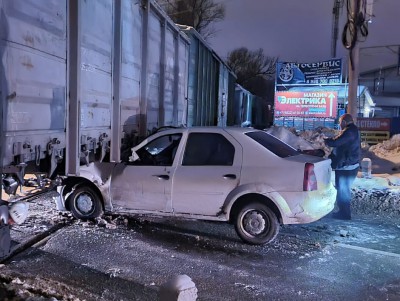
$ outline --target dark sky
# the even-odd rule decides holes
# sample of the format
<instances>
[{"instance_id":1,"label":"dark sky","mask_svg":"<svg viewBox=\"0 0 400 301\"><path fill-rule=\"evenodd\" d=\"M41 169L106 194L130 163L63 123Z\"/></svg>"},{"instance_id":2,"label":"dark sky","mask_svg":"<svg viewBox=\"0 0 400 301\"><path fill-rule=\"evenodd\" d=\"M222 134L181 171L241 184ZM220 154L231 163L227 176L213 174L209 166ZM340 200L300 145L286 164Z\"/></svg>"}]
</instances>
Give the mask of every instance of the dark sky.
<instances>
[{"instance_id":1,"label":"dark sky","mask_svg":"<svg viewBox=\"0 0 400 301\"><path fill-rule=\"evenodd\" d=\"M212 47L222 58L226 58L228 52L236 48L244 46L252 50L263 48L266 55L277 57L282 61L312 62L331 58L332 11L334 0L219 0L226 4L226 15L225 20L215 25L217 32L214 38L209 40ZM392 45L400 45L400 0L375 0L373 7L374 18L369 26L369 34L365 42L361 43L360 47ZM364 65L373 58L381 57L374 65L381 65L394 64L397 60L396 54L390 50L378 49L361 49L360 62ZM346 7L344 7L340 15L341 21L339 25L339 39L337 43L337 57L346 58L348 52L342 45L340 38L346 18Z\"/></svg>"}]
</instances>

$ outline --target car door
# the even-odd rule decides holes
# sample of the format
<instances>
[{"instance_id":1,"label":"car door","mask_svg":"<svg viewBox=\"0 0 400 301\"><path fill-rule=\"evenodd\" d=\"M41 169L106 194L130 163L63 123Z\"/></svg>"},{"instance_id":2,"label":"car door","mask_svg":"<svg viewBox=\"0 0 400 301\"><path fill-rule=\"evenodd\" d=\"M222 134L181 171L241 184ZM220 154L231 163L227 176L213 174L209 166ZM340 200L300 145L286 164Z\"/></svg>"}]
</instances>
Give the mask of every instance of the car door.
<instances>
[{"instance_id":1,"label":"car door","mask_svg":"<svg viewBox=\"0 0 400 301\"><path fill-rule=\"evenodd\" d=\"M116 210L121 209L148 211L157 211L168 212L172 211L171 200L172 177L175 167L174 162L176 151L178 149L182 134L173 134L163 135L152 140L136 151L138 158L136 161L130 164L121 164L116 167L113 172L110 191L111 193L113 205Z\"/></svg>"},{"instance_id":2,"label":"car door","mask_svg":"<svg viewBox=\"0 0 400 301\"><path fill-rule=\"evenodd\" d=\"M242 159L242 149L240 144L228 134L224 131L218 132L195 132L191 131L188 136L184 152L174 174L172 196L173 209L175 213L184 213L215 216L220 210L228 194L239 184Z\"/></svg>"}]
</instances>

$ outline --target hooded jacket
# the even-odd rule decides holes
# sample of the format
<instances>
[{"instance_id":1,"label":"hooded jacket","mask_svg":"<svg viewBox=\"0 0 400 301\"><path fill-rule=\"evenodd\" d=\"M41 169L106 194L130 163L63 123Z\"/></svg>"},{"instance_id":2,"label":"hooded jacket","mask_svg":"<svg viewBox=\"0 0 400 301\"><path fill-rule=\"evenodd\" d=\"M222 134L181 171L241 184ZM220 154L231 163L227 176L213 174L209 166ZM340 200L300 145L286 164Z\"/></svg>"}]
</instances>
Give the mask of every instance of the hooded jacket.
<instances>
[{"instance_id":1,"label":"hooded jacket","mask_svg":"<svg viewBox=\"0 0 400 301\"><path fill-rule=\"evenodd\" d=\"M332 161L332 169L340 169L344 167L359 164L360 160L361 152L361 145L360 134L357 127L354 123L350 123L343 129L339 135L333 138L324 139L327 146L335 147L335 148L330 157Z\"/></svg>"}]
</instances>

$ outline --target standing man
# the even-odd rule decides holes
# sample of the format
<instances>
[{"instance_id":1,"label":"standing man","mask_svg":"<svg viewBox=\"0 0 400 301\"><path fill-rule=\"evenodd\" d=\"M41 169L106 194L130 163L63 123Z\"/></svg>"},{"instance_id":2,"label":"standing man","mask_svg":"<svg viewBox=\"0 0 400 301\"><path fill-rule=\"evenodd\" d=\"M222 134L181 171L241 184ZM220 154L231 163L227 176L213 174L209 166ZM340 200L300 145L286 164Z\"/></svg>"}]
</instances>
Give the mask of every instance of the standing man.
<instances>
[{"instance_id":1,"label":"standing man","mask_svg":"<svg viewBox=\"0 0 400 301\"><path fill-rule=\"evenodd\" d=\"M335 171L335 185L337 192L336 201L339 211L332 214L332 218L347 220L351 220L351 187L356 177L358 172L361 153L361 147L360 134L357 127L354 123L353 117L347 113L340 117L339 121L341 132L337 137L324 139L326 145L334 148L330 157L332 161L332 167Z\"/></svg>"}]
</instances>

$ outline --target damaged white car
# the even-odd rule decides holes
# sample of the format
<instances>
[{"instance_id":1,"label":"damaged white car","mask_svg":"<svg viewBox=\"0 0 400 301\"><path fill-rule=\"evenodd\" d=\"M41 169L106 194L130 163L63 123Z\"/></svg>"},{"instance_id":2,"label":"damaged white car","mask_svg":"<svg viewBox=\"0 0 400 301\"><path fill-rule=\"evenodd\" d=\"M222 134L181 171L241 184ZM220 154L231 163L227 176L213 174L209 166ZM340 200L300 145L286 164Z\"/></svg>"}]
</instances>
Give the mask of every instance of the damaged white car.
<instances>
[{"instance_id":1,"label":"damaged white car","mask_svg":"<svg viewBox=\"0 0 400 301\"><path fill-rule=\"evenodd\" d=\"M277 236L280 224L293 224L314 222L327 214L334 208L336 192L332 184L330 160L315 156L305 155L264 131L247 128L194 127L171 129L159 132L149 137L132 149L132 155L127 163L93 163L88 166L81 166L79 177L67 177L59 188L60 198L57 202L59 209L70 210L75 217L85 219L98 217L104 212L136 214L147 214L205 220L229 222L233 224L240 238L249 244L262 244L270 242Z\"/></svg>"}]
</instances>

